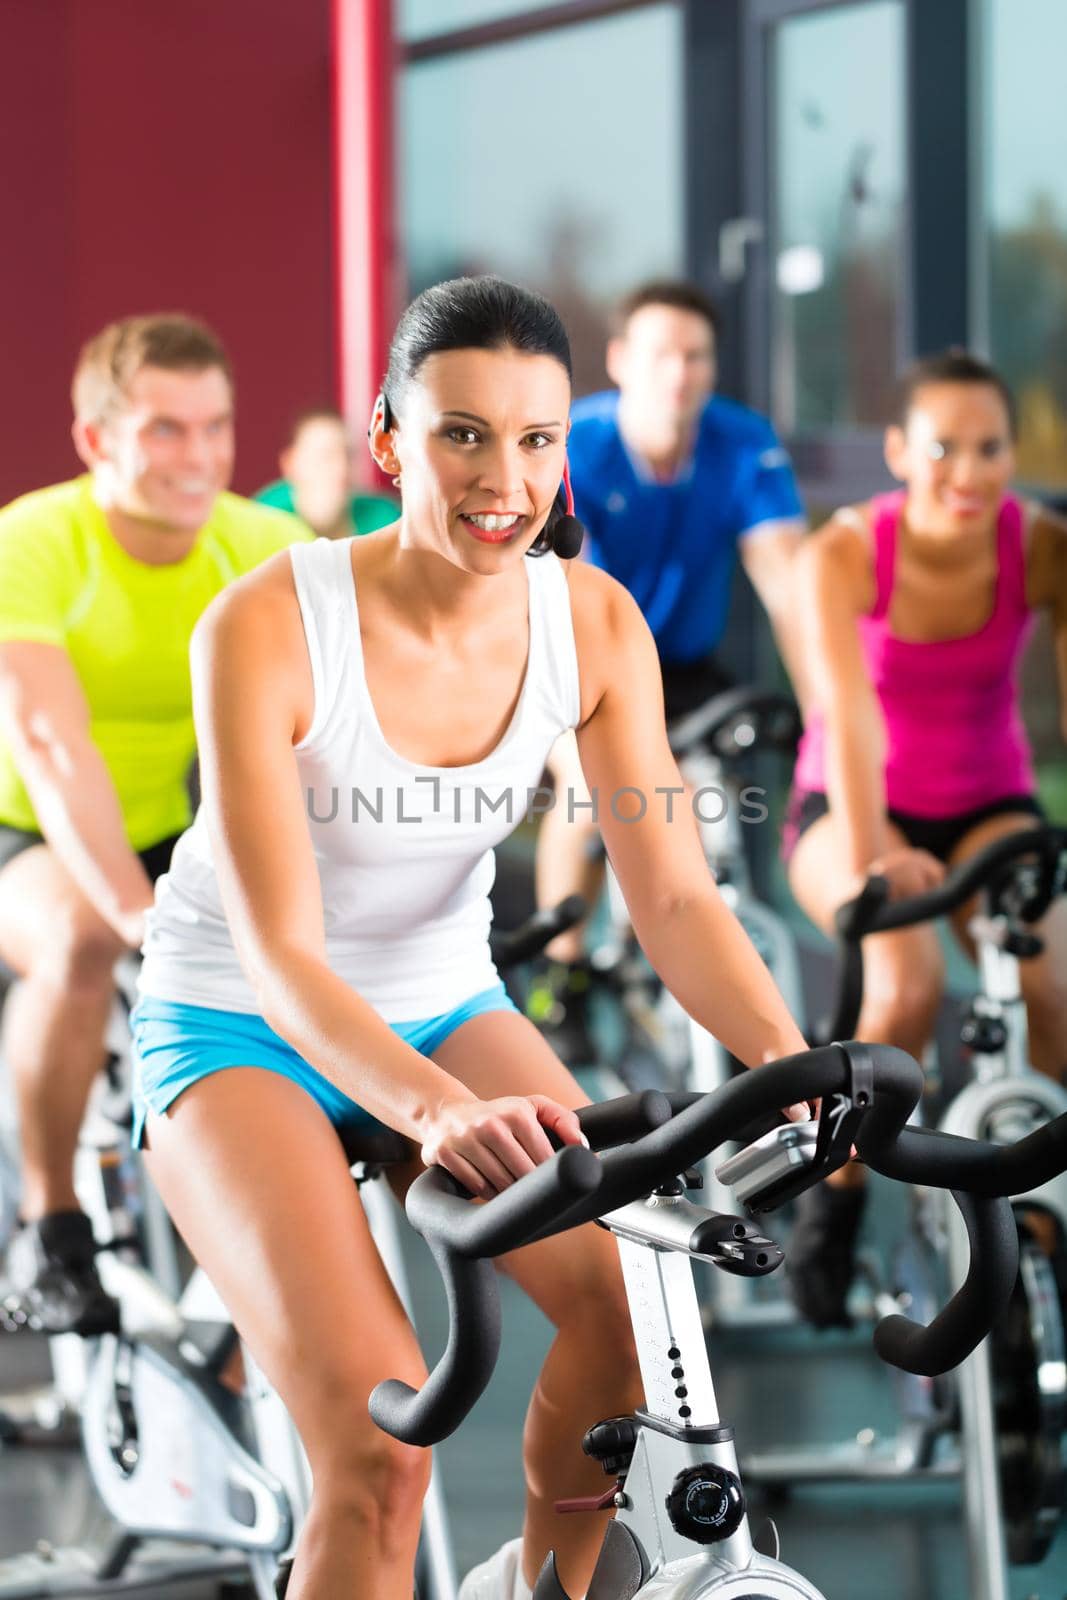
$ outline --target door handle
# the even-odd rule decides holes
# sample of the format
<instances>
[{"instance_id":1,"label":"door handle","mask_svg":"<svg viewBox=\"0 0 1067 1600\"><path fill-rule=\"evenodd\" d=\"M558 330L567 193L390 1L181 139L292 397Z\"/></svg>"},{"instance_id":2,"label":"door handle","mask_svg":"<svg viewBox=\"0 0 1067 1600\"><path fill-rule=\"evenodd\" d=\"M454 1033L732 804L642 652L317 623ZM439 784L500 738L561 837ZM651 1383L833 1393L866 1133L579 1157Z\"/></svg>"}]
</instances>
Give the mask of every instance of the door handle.
<instances>
[{"instance_id":1,"label":"door handle","mask_svg":"<svg viewBox=\"0 0 1067 1600\"><path fill-rule=\"evenodd\" d=\"M766 232L763 222L756 217L738 216L727 220L720 226L718 238L718 260L720 281L733 284L741 281L745 275L748 246L763 242Z\"/></svg>"}]
</instances>

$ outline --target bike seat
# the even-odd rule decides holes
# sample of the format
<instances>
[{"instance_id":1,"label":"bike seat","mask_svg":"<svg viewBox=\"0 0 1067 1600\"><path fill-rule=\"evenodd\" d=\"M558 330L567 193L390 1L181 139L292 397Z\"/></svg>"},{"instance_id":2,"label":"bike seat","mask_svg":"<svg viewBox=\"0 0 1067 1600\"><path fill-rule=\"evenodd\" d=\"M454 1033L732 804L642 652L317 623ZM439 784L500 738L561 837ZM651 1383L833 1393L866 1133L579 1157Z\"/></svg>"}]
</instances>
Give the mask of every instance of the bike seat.
<instances>
[{"instance_id":1,"label":"bike seat","mask_svg":"<svg viewBox=\"0 0 1067 1600\"><path fill-rule=\"evenodd\" d=\"M380 1124L371 1125L352 1124L338 1126L337 1131L349 1165L363 1164L367 1166L382 1167L396 1164L410 1159L415 1153L415 1146L399 1133Z\"/></svg>"}]
</instances>

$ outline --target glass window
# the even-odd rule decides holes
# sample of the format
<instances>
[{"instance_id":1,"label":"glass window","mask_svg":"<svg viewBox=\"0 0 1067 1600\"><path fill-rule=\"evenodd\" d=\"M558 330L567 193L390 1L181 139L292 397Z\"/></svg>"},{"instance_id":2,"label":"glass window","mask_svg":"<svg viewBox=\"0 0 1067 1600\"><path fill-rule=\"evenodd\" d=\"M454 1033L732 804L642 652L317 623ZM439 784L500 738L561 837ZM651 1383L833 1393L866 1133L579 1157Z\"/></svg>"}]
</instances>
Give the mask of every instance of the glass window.
<instances>
[{"instance_id":1,"label":"glass window","mask_svg":"<svg viewBox=\"0 0 1067 1600\"><path fill-rule=\"evenodd\" d=\"M1030 484L1063 489L1067 484L1067 104L1063 89L1064 62L1067 58L1067 9L1062 0L988 0L985 60L986 152L986 212L988 279L988 332L991 355L1015 390L1020 406L1020 476Z\"/></svg>"},{"instance_id":2,"label":"glass window","mask_svg":"<svg viewBox=\"0 0 1067 1600\"><path fill-rule=\"evenodd\" d=\"M398 8L398 30L401 37L408 42L539 9L538 0L400 0ZM541 0L542 6L550 0Z\"/></svg>"},{"instance_id":3,"label":"glass window","mask_svg":"<svg viewBox=\"0 0 1067 1600\"><path fill-rule=\"evenodd\" d=\"M645 277L683 270L682 40L679 12L665 5L414 64L404 74L401 96L402 205L410 291L464 272L495 271L546 293L563 313L574 345L577 393L603 386L607 309L616 297Z\"/></svg>"},{"instance_id":4,"label":"glass window","mask_svg":"<svg viewBox=\"0 0 1067 1600\"><path fill-rule=\"evenodd\" d=\"M775 421L785 434L883 423L888 417L898 361L903 276L904 206L906 190L904 13L898 0L869 0L784 20L773 32L770 164L772 176L773 346L772 392Z\"/></svg>"},{"instance_id":5,"label":"glass window","mask_svg":"<svg viewBox=\"0 0 1067 1600\"><path fill-rule=\"evenodd\" d=\"M1027 484L1062 494L1067 487L1067 163L1067 110L1062 83L1067 36L1067 10L1060 0L986 0L984 49L986 293L990 355L1016 392L1020 419L1018 478ZM1041 795L1053 816L1067 817L1067 771L1058 721L1055 661L1048 622L1043 623L1026 660L1023 679L1023 701L1038 760Z\"/></svg>"}]
</instances>

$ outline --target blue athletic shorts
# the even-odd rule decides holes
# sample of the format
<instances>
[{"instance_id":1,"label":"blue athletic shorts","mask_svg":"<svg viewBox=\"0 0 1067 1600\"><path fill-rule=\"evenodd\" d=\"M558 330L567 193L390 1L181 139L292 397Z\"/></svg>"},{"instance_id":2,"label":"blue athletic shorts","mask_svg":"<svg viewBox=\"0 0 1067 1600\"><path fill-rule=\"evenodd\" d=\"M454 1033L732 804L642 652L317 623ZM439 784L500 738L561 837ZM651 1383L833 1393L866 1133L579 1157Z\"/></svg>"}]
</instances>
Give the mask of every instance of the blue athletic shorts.
<instances>
[{"instance_id":1,"label":"blue athletic shorts","mask_svg":"<svg viewBox=\"0 0 1067 1600\"><path fill-rule=\"evenodd\" d=\"M351 1125L380 1126L378 1122L296 1053L260 1016L161 1000L147 995L139 1000L130 1018L135 1051L133 1144L142 1145L146 1113L163 1114L187 1087L216 1072L238 1066L258 1066L292 1079L308 1092L335 1126ZM392 1032L427 1057L463 1023L483 1013L516 1010L501 982L436 1017L392 1024Z\"/></svg>"}]
</instances>

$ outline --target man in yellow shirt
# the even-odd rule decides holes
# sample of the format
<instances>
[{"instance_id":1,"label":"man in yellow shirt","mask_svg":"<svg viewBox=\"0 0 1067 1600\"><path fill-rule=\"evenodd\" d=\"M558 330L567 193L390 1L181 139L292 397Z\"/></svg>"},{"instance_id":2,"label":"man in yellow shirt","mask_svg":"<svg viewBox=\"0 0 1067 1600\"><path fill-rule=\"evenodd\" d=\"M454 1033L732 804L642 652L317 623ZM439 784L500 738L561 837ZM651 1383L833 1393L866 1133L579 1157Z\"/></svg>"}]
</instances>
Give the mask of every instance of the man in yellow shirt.
<instances>
[{"instance_id":1,"label":"man in yellow shirt","mask_svg":"<svg viewBox=\"0 0 1067 1600\"><path fill-rule=\"evenodd\" d=\"M93 1234L72 1187L73 1158L90 1087L102 1063L115 962L124 950L139 948L156 878L166 869L174 842L191 818L186 784L195 752L188 656L191 631L208 602L231 580L309 533L295 518L226 493L234 458L233 382L227 355L211 330L181 315L136 317L111 325L84 347L73 379L74 441L87 475L25 496L0 511L0 956L21 978L5 1002L3 1041L18 1104L23 1162L22 1225L8 1250L8 1293L48 1331L95 1332L117 1326L117 1312L95 1273Z\"/></svg>"}]
</instances>

